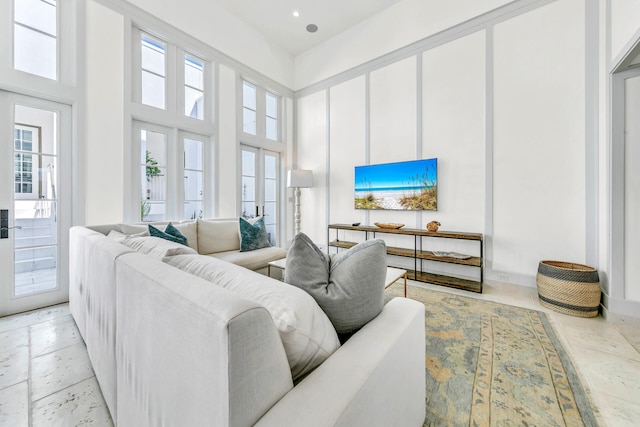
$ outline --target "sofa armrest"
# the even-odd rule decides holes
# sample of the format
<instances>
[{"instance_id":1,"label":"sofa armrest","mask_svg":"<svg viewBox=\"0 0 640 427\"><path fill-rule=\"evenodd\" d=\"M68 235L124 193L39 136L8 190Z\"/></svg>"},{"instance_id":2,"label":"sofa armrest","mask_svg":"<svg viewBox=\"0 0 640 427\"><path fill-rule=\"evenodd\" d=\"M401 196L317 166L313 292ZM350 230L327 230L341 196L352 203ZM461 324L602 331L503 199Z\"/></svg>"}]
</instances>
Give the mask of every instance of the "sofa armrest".
<instances>
[{"instance_id":1,"label":"sofa armrest","mask_svg":"<svg viewBox=\"0 0 640 427\"><path fill-rule=\"evenodd\" d=\"M117 283L117 426L183 426L210 425L231 427L253 425L267 410L293 387L289 365L278 332L268 311L258 304L211 283L142 254L133 253L120 256L116 261Z\"/></svg>"},{"instance_id":2,"label":"sofa armrest","mask_svg":"<svg viewBox=\"0 0 640 427\"><path fill-rule=\"evenodd\" d=\"M425 416L425 352L424 305L411 299L395 298L386 305L381 313L353 336L328 359L269 410L256 425L261 427L291 425L320 426L387 426L391 425L422 426Z\"/></svg>"}]
</instances>

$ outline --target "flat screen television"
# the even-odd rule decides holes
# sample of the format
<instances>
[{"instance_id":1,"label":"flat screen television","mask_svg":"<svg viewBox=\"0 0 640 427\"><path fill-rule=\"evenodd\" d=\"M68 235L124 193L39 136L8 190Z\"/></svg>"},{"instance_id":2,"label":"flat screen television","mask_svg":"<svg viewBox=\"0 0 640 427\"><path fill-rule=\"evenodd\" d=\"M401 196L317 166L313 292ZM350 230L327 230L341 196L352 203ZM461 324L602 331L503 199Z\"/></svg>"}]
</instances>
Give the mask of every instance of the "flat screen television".
<instances>
[{"instance_id":1,"label":"flat screen television","mask_svg":"<svg viewBox=\"0 0 640 427\"><path fill-rule=\"evenodd\" d=\"M361 166L355 166L355 209L402 210L437 210L437 158Z\"/></svg>"}]
</instances>

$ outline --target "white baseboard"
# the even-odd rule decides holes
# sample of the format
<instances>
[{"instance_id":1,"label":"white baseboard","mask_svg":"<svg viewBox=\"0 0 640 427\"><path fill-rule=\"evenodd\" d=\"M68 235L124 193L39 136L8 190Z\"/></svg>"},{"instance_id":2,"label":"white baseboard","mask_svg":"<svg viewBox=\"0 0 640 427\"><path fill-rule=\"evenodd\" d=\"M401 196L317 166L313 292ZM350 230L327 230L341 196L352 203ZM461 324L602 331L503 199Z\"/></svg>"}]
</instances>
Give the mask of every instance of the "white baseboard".
<instances>
[{"instance_id":1,"label":"white baseboard","mask_svg":"<svg viewBox=\"0 0 640 427\"><path fill-rule=\"evenodd\" d=\"M609 297L604 291L602 305L604 318L611 321L618 320L622 317L627 317L640 318L640 301L634 301Z\"/></svg>"},{"instance_id":2,"label":"white baseboard","mask_svg":"<svg viewBox=\"0 0 640 427\"><path fill-rule=\"evenodd\" d=\"M495 270L489 269L484 269L484 281L498 282L503 283L511 284L521 286L536 287L536 276L518 273Z\"/></svg>"}]
</instances>

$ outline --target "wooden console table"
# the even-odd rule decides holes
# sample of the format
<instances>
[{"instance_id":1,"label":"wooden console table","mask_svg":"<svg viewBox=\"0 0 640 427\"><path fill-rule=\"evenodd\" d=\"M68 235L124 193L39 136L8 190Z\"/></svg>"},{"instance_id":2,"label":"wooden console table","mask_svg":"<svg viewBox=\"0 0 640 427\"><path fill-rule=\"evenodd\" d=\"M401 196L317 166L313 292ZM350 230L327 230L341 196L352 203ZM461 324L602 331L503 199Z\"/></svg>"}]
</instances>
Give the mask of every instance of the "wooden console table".
<instances>
[{"instance_id":1,"label":"wooden console table","mask_svg":"<svg viewBox=\"0 0 640 427\"><path fill-rule=\"evenodd\" d=\"M329 224L328 229L328 242L329 247L348 249L356 245L356 242L344 241L339 240L338 230L360 231L365 233L365 240L369 240L369 235L376 239L376 233L380 233L413 236L414 240L413 248L387 246L387 254L396 256L414 258L414 270L408 270L409 278L415 280L482 293L483 271L483 235L478 233L470 233L443 231L431 232L426 230L406 228L394 229L381 228L374 226L355 226L347 224ZM465 259L443 256L437 256L431 251L422 250L422 238L454 239L472 241L477 241L480 246L479 251L480 255ZM479 268L481 277L478 281L431 273L424 271L422 267L422 260L455 264ZM336 230L335 240L331 240L330 233L332 229Z\"/></svg>"}]
</instances>

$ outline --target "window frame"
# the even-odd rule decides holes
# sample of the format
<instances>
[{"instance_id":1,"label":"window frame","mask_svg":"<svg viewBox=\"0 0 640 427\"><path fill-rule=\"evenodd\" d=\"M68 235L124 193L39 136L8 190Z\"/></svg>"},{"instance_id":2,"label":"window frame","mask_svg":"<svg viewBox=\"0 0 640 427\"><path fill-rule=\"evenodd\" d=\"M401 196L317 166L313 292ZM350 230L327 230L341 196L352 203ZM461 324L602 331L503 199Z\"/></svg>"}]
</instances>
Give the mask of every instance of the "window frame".
<instances>
[{"instance_id":1,"label":"window frame","mask_svg":"<svg viewBox=\"0 0 640 427\"><path fill-rule=\"evenodd\" d=\"M239 110L239 132L243 141L248 142L255 146L260 146L264 144L275 143L282 144L284 141L284 130L283 110L284 96L277 91L258 83L251 79L241 76L239 79L239 94L238 98ZM244 112L245 108L244 101L244 87L245 83L255 88L256 92L256 134L248 133L244 131ZM276 128L277 136L275 140L267 137L266 127L267 117L266 100L267 94L269 94L276 97ZM279 151L279 149L273 148L268 148L275 151Z\"/></svg>"},{"instance_id":2,"label":"window frame","mask_svg":"<svg viewBox=\"0 0 640 427\"><path fill-rule=\"evenodd\" d=\"M131 86L128 106L131 133L130 156L125 156L125 169L129 171L130 181L135 184L125 189L125 208L124 218L128 221L140 221L140 207L142 191L140 175L140 129L141 123L146 130L163 129L167 136L167 164L165 212L165 220L184 220L184 155L183 138L187 137L203 141L203 194L202 204L203 216L213 216L215 209L216 184L215 179L215 146L217 131L214 110L215 89L214 78L217 73L217 63L205 55L199 53L195 46L189 45L181 38L172 37L131 22ZM141 103L142 38L143 34L161 42L166 46L165 55L165 68L166 72L165 85L165 108L161 109ZM185 114L185 64L187 57L201 61L203 68L203 119L193 118Z\"/></svg>"}]
</instances>

